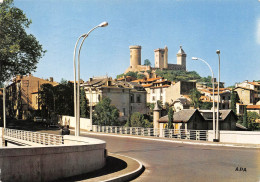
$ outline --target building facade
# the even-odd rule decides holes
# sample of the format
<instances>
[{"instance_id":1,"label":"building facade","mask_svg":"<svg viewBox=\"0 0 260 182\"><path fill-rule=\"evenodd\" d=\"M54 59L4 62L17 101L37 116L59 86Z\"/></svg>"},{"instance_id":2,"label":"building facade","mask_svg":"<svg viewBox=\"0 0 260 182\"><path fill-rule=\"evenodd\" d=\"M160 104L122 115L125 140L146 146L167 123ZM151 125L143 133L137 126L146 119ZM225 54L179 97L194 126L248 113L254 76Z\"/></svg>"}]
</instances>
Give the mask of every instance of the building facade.
<instances>
[{"instance_id":1,"label":"building facade","mask_svg":"<svg viewBox=\"0 0 260 182\"><path fill-rule=\"evenodd\" d=\"M120 121L127 120L130 115L135 112L139 112L143 114L147 114L146 99L146 92L144 88L140 84L136 83L121 81L116 81L111 78L104 77L102 78L92 78L87 82L83 84L86 95L86 97L90 104L94 107L102 98L107 97L111 99L111 104L115 106L119 111L120 116L119 119Z\"/></svg>"},{"instance_id":2,"label":"building facade","mask_svg":"<svg viewBox=\"0 0 260 182\"><path fill-rule=\"evenodd\" d=\"M34 110L38 110L38 98L37 94L33 94L36 92L38 93L41 85L46 83L54 85L54 86L59 84L58 83L53 81L53 78L51 77L48 79L42 79L34 76L30 74L31 75L24 75L26 76L19 75L14 78L12 83L6 88L7 104L8 107L7 111L7 115L8 115L17 119L25 119L29 118Z\"/></svg>"},{"instance_id":3,"label":"building facade","mask_svg":"<svg viewBox=\"0 0 260 182\"><path fill-rule=\"evenodd\" d=\"M259 100L260 102L260 82L254 82L256 81L250 82L247 80L241 83L238 83L234 86L236 87L235 90L237 93L241 104L250 105L255 105Z\"/></svg>"}]
</instances>

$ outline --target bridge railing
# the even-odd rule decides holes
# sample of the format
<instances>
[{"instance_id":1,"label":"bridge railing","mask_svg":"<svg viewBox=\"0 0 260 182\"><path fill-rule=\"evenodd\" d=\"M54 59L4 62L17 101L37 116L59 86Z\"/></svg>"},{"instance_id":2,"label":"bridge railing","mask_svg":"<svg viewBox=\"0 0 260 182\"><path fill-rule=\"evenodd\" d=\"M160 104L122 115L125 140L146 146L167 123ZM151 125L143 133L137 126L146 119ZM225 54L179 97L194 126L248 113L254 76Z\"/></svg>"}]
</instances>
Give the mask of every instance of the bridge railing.
<instances>
[{"instance_id":1,"label":"bridge railing","mask_svg":"<svg viewBox=\"0 0 260 182\"><path fill-rule=\"evenodd\" d=\"M160 137L169 138L183 139L190 140L202 140L207 141L208 139L208 131L206 130L196 130L176 129L158 129L150 128L134 127L114 126L105 126L93 125L93 131L98 132L110 133L121 134L133 135L146 136Z\"/></svg>"},{"instance_id":2,"label":"bridge railing","mask_svg":"<svg viewBox=\"0 0 260 182\"><path fill-rule=\"evenodd\" d=\"M5 128L4 131L4 137L9 137L17 139L26 141L40 144L45 145L59 145L64 144L64 139L62 135L58 135L52 134L43 133L28 131L20 130Z\"/></svg>"}]
</instances>

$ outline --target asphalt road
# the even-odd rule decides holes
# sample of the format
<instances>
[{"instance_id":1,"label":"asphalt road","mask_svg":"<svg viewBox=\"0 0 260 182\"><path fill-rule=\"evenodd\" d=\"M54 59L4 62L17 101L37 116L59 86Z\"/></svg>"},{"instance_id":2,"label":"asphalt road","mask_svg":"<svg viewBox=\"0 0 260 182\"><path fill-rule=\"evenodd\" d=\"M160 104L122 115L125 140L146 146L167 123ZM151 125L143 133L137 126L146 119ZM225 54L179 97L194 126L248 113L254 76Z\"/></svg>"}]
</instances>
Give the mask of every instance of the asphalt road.
<instances>
[{"instance_id":1,"label":"asphalt road","mask_svg":"<svg viewBox=\"0 0 260 182\"><path fill-rule=\"evenodd\" d=\"M145 166L145 171L141 176L134 180L137 182L153 181L157 182L162 181L175 181L179 182L192 181L207 181L230 181L253 182L260 181L260 149L254 149L238 148L224 147L196 146L192 145L171 143L129 138L121 138L112 136L90 135L81 133L82 136L86 136L101 139L107 142L107 148L109 152L125 155L135 158L142 162Z\"/></svg>"}]
</instances>

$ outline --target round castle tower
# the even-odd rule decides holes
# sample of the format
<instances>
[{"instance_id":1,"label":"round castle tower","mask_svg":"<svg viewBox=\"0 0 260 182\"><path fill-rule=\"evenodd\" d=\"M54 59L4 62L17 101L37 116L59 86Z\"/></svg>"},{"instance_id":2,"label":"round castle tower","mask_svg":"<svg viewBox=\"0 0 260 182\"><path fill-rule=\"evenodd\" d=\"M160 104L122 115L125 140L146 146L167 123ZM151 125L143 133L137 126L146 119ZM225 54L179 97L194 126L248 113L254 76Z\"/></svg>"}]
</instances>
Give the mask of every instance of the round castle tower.
<instances>
[{"instance_id":1,"label":"round castle tower","mask_svg":"<svg viewBox=\"0 0 260 182\"><path fill-rule=\"evenodd\" d=\"M130 50L130 67L133 68L137 68L138 65L141 65L141 46L136 45L134 46L129 46Z\"/></svg>"}]
</instances>

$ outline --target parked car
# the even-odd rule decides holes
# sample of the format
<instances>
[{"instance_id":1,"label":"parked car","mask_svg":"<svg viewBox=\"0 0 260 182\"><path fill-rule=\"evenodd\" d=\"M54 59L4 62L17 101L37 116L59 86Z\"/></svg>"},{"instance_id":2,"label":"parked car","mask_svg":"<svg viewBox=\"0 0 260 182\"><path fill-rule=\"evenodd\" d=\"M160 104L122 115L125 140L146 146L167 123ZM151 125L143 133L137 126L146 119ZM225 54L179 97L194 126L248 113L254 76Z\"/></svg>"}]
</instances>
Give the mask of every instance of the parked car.
<instances>
[{"instance_id":1,"label":"parked car","mask_svg":"<svg viewBox=\"0 0 260 182\"><path fill-rule=\"evenodd\" d=\"M46 119L45 119L41 117L36 117L38 116L34 117L34 122L46 122Z\"/></svg>"},{"instance_id":2,"label":"parked car","mask_svg":"<svg viewBox=\"0 0 260 182\"><path fill-rule=\"evenodd\" d=\"M61 133L63 135L70 135L69 125L65 126L66 127L62 126Z\"/></svg>"}]
</instances>

